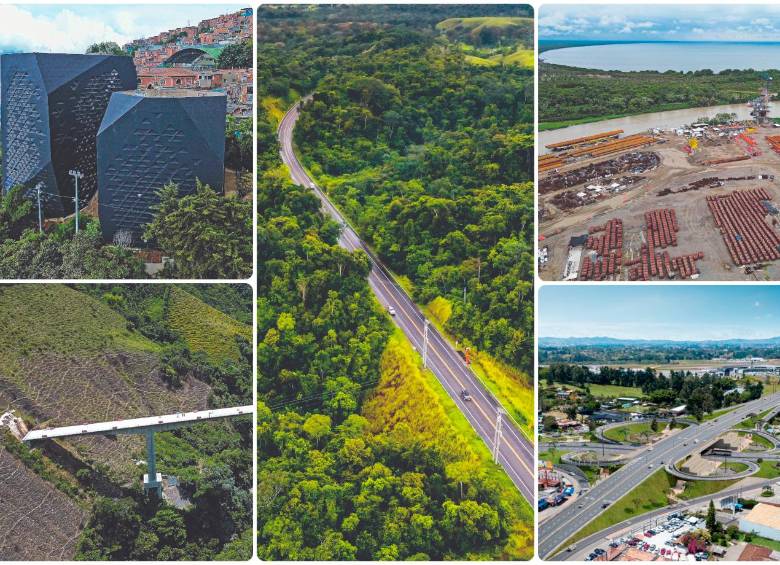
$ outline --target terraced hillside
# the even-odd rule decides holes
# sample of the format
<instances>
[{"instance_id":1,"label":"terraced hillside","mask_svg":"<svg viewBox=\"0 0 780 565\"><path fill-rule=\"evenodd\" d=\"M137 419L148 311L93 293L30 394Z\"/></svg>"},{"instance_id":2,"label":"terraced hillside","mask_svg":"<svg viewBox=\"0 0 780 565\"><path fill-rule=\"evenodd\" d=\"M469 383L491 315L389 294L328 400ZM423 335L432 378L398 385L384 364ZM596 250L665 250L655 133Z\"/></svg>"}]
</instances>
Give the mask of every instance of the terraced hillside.
<instances>
[{"instance_id":1,"label":"terraced hillside","mask_svg":"<svg viewBox=\"0 0 780 565\"><path fill-rule=\"evenodd\" d=\"M73 556L81 527L87 513L66 495L41 478L5 450L0 449L0 490L2 498L2 510L0 514L0 559L18 561L45 560L62 560Z\"/></svg>"},{"instance_id":2,"label":"terraced hillside","mask_svg":"<svg viewBox=\"0 0 780 565\"><path fill-rule=\"evenodd\" d=\"M215 349L227 342L226 351L236 348L235 335L247 335L247 327L183 291L180 296L164 285L91 286L39 285L0 286L0 414L13 410L31 429L130 418L251 402L241 391L251 390L251 363L239 354L231 354L231 367L198 356L183 334L211 334ZM128 506L125 518L136 505L143 505L145 513L156 511L140 498L139 478L145 469L145 446L141 436L89 436L25 447L4 427L0 429L0 559L129 558L134 549L131 543L113 544L115 534L96 525L120 519L104 509L120 503ZM214 526L205 527L206 533L185 530L182 540L194 538L212 553L251 524L251 508L239 495L247 499L251 481L251 425L237 421L209 424L158 434L158 471L179 477L183 496L195 503L181 513L182 527L185 513L192 514L193 525L202 509L195 497L209 473L219 471L222 482L230 480L238 493L229 505L239 500L244 512L242 520L233 520L225 533ZM204 555L193 545L184 545L173 552L162 539L157 553L148 551L143 558L197 558ZM184 300L192 312L201 313L182 323L178 331L167 317ZM219 316L221 332L214 332L214 311ZM158 511L172 511L164 502ZM210 511L216 521L224 516ZM130 533L137 524L124 527ZM232 509L240 517L241 507Z\"/></svg>"},{"instance_id":3,"label":"terraced hillside","mask_svg":"<svg viewBox=\"0 0 780 565\"><path fill-rule=\"evenodd\" d=\"M235 360L241 355L234 336L240 336L251 342L252 334L251 327L241 323L220 311L210 306L189 293L177 287L172 287L168 314L171 327L180 333L192 351L203 351L213 361Z\"/></svg>"}]
</instances>

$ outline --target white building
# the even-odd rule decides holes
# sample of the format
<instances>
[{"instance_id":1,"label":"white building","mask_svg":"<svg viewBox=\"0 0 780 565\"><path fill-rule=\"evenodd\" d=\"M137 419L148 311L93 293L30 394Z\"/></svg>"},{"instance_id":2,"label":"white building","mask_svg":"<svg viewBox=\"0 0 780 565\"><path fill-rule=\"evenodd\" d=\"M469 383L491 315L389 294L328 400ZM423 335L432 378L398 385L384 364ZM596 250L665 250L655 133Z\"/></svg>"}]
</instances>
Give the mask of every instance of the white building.
<instances>
[{"instance_id":1,"label":"white building","mask_svg":"<svg viewBox=\"0 0 780 565\"><path fill-rule=\"evenodd\" d=\"M740 530L747 533L752 532L762 537L778 541L780 541L780 507L771 504L763 503L758 503L750 512L739 520L739 526Z\"/></svg>"}]
</instances>

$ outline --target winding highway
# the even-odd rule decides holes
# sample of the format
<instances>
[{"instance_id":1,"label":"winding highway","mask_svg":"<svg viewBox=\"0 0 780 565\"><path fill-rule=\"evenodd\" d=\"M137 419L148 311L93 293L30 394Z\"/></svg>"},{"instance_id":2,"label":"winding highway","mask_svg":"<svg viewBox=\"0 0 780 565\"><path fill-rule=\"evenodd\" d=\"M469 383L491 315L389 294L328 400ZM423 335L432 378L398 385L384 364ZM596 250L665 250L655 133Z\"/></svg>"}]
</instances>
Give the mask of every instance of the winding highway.
<instances>
[{"instance_id":1,"label":"winding highway","mask_svg":"<svg viewBox=\"0 0 780 565\"><path fill-rule=\"evenodd\" d=\"M293 131L300 112L300 101L285 113L277 131L281 158L289 170L292 181L313 191L320 200L325 213L340 223L343 227L339 243L349 251L362 250L367 254L371 264L368 282L381 305L395 309L393 320L418 352L425 353L424 335L428 324L427 365L488 448L493 451L499 412L501 417L498 461L517 488L533 507L536 483L535 462L533 443L501 409L499 403L480 381L454 349L427 319L416 305L395 280L390 272L360 238L346 219L307 173L299 161L293 147ZM460 393L468 390L471 400L464 399Z\"/></svg>"},{"instance_id":2,"label":"winding highway","mask_svg":"<svg viewBox=\"0 0 780 565\"><path fill-rule=\"evenodd\" d=\"M776 406L780 403L780 392L740 405L732 411L697 426L690 426L654 444L651 449L646 448L608 478L597 483L588 493L577 500L577 507L568 512L554 517L539 526L539 556L543 559L556 559L564 557L552 557L558 552L564 549L564 545L574 534L601 514L607 507L627 494L649 476L660 468L680 460L706 445L747 418L750 414L758 413Z\"/></svg>"}]
</instances>

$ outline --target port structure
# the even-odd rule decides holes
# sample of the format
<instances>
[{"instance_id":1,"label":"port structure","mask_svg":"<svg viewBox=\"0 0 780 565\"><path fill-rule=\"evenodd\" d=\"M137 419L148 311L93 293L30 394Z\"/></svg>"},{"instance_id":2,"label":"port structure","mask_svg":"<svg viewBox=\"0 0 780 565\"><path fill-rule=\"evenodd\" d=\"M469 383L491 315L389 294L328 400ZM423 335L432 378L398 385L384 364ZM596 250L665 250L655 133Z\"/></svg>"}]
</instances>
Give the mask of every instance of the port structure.
<instances>
[{"instance_id":1,"label":"port structure","mask_svg":"<svg viewBox=\"0 0 780 565\"><path fill-rule=\"evenodd\" d=\"M154 433L171 430L200 423L205 421L251 415L253 411L253 405L243 406L145 417L139 418L34 430L27 433L22 441L27 444L37 441L79 436L101 435L106 436L115 436L120 434L145 435L147 452L147 472L143 478L144 493L150 492L159 497L162 493L162 475L156 471L156 455Z\"/></svg>"}]
</instances>

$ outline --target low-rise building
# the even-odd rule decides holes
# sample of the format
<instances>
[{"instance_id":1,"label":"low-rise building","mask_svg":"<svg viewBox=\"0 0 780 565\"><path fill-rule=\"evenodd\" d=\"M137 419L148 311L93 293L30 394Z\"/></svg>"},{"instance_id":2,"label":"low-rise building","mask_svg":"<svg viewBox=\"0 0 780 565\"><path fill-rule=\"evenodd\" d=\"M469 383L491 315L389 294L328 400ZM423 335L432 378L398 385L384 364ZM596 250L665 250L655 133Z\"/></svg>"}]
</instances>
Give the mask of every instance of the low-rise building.
<instances>
[{"instance_id":1,"label":"low-rise building","mask_svg":"<svg viewBox=\"0 0 780 565\"><path fill-rule=\"evenodd\" d=\"M780 506L766 503L758 503L750 512L739 520L739 527L741 531L748 533L754 533L762 537L778 541L780 541Z\"/></svg>"}]
</instances>

